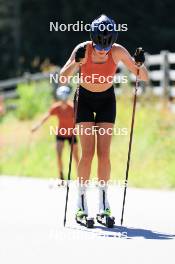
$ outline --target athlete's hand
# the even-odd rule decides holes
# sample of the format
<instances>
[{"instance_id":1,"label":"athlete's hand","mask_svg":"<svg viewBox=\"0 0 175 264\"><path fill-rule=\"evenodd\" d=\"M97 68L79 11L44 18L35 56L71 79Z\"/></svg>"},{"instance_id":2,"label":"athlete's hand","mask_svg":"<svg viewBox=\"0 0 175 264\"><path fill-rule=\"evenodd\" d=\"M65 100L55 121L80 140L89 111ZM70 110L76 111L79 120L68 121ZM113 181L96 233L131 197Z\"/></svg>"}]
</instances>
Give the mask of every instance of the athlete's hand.
<instances>
[{"instance_id":1,"label":"athlete's hand","mask_svg":"<svg viewBox=\"0 0 175 264\"><path fill-rule=\"evenodd\" d=\"M78 62L83 63L83 59L85 59L86 46L86 45L79 48L78 49L75 54L75 62Z\"/></svg>"},{"instance_id":2,"label":"athlete's hand","mask_svg":"<svg viewBox=\"0 0 175 264\"><path fill-rule=\"evenodd\" d=\"M137 65L137 66L141 66L144 62L145 60L144 49L143 51L142 47L138 47L140 48L137 48L134 54L134 58Z\"/></svg>"},{"instance_id":3,"label":"athlete's hand","mask_svg":"<svg viewBox=\"0 0 175 264\"><path fill-rule=\"evenodd\" d=\"M31 128L31 133L33 133L37 130L39 130L37 129L41 126L39 124L34 126Z\"/></svg>"}]
</instances>

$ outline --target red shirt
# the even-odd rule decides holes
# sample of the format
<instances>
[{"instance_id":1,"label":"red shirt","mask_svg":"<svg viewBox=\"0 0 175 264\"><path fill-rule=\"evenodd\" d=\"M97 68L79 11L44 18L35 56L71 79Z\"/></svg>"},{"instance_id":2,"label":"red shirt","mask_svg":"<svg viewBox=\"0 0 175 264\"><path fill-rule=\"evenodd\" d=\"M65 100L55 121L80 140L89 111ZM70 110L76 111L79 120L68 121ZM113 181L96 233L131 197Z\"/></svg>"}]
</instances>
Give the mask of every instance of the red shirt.
<instances>
[{"instance_id":1,"label":"red shirt","mask_svg":"<svg viewBox=\"0 0 175 264\"><path fill-rule=\"evenodd\" d=\"M64 102L60 102L53 104L49 111L50 115L55 115L58 119L59 120L58 127L58 135L60 135L64 137L71 137L72 135L72 130L70 130L70 128L74 129L74 111L73 104L70 102L62 103ZM63 128L62 129L62 130L59 129ZM66 134L65 132L66 130Z\"/></svg>"}]
</instances>

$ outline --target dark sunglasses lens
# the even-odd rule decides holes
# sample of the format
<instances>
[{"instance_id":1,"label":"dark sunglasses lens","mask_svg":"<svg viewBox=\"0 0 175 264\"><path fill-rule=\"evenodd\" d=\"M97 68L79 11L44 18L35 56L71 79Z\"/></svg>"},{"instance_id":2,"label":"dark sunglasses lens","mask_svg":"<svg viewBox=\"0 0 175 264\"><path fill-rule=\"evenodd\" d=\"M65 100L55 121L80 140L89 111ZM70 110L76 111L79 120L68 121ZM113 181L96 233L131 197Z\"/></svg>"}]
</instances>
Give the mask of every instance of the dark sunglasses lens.
<instances>
[{"instance_id":1,"label":"dark sunglasses lens","mask_svg":"<svg viewBox=\"0 0 175 264\"><path fill-rule=\"evenodd\" d=\"M111 48L112 47L102 48L98 45L93 46L98 50L101 51L102 50L109 51Z\"/></svg>"}]
</instances>

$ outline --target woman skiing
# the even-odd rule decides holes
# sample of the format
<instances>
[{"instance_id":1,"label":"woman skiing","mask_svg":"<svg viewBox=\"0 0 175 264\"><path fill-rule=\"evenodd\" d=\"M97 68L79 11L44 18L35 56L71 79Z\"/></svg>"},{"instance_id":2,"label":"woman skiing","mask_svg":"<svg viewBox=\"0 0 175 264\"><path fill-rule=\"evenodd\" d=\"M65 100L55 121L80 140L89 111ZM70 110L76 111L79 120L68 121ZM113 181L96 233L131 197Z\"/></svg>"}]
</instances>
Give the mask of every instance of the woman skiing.
<instances>
[{"instance_id":1,"label":"woman skiing","mask_svg":"<svg viewBox=\"0 0 175 264\"><path fill-rule=\"evenodd\" d=\"M110 217L111 213L110 207L107 196L107 184L110 177L111 164L110 163L110 157L111 133L109 135L108 131L113 128L116 116L116 101L114 92L114 88L112 84L112 78L116 73L118 62L122 61L130 71L136 75L139 68L139 79L147 82L148 76L146 68L142 65L145 61L143 49L137 49L133 59L124 47L115 43L117 37L116 24L113 20L105 15L101 15L92 22L90 35L91 41L84 42L76 46L67 62L61 70L60 77L67 78L74 75L76 71L80 71L81 75L79 90L78 104L76 122L79 126L80 124L86 132L87 128L92 130L94 126L97 126L96 138L93 132L91 135L84 133L80 133L80 140L82 152L81 158L78 167L78 177L80 183L78 189L78 209L76 213L76 217L80 217L88 214L88 211L86 197L86 181L90 178L91 165L95 150L95 145L97 146L98 166L99 194L99 213ZM106 132L101 135L99 132L101 129Z\"/></svg>"},{"instance_id":2,"label":"woman skiing","mask_svg":"<svg viewBox=\"0 0 175 264\"><path fill-rule=\"evenodd\" d=\"M71 91L69 87L65 86L62 86L56 89L56 96L59 101L59 102L54 103L47 113L46 113L38 124L33 127L31 131L34 132L39 128L47 121L50 116L55 116L58 118L59 122L58 131L57 130L56 140L57 144L56 145L57 154L58 168L59 179L61 180L62 185L64 185L63 167L62 154L64 146L64 141L68 141L71 146L72 132L72 130L74 126L74 113L73 106L72 102L68 100ZM78 153L78 146L76 136L74 139L73 154L76 164L77 167L78 165L79 160Z\"/></svg>"}]
</instances>

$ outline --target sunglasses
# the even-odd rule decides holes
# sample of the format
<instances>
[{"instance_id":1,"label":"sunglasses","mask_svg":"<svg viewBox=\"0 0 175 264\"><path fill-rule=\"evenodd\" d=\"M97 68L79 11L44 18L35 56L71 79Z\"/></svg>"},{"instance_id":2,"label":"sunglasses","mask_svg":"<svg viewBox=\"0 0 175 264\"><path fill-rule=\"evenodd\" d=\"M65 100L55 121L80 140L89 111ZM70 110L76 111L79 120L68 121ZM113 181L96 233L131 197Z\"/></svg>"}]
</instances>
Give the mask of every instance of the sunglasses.
<instances>
[{"instance_id":1,"label":"sunglasses","mask_svg":"<svg viewBox=\"0 0 175 264\"><path fill-rule=\"evenodd\" d=\"M94 45L94 48L99 51L106 50L104 51L109 51L111 48L111 46L104 48L102 48L102 47L98 45Z\"/></svg>"}]
</instances>

